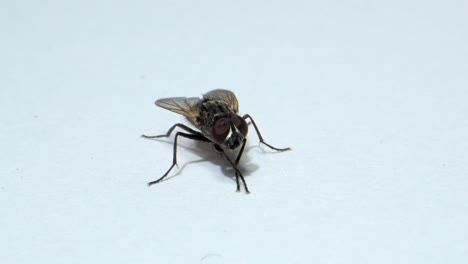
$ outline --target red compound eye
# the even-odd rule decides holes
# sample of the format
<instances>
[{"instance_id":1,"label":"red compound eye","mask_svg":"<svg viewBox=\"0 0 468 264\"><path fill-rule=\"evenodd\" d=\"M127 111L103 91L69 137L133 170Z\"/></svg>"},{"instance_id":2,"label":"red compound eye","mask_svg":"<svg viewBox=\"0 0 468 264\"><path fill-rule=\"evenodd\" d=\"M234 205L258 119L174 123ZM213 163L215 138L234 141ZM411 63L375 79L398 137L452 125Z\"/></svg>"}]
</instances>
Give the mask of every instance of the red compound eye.
<instances>
[{"instance_id":1,"label":"red compound eye","mask_svg":"<svg viewBox=\"0 0 468 264\"><path fill-rule=\"evenodd\" d=\"M248 126L246 120L241 117L237 115L234 115L233 117L233 121L235 126L240 132L243 135L244 139L247 135L248 131Z\"/></svg>"},{"instance_id":2,"label":"red compound eye","mask_svg":"<svg viewBox=\"0 0 468 264\"><path fill-rule=\"evenodd\" d=\"M217 120L213 127L211 131L211 135L216 144L222 144L224 143L229 132L230 127L230 123L228 119L226 118L219 118L221 119Z\"/></svg>"}]
</instances>

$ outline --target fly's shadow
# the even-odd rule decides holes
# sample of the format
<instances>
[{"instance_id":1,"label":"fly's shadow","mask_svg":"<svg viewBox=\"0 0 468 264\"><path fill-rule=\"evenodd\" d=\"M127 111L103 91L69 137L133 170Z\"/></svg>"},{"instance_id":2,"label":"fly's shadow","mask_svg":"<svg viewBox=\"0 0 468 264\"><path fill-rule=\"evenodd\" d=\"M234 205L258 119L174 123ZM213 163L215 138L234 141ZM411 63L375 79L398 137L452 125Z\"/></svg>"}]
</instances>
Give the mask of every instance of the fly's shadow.
<instances>
[{"instance_id":1,"label":"fly's shadow","mask_svg":"<svg viewBox=\"0 0 468 264\"><path fill-rule=\"evenodd\" d=\"M183 149L201 158L184 162L181 166L176 165L177 169L175 173L169 175L159 182L162 182L171 179L182 174L186 166L194 164L208 162L220 168L223 175L231 180L235 181L235 170L228 164L223 156L214 149L213 143L203 142L192 140L193 141L183 140L178 143L178 150ZM248 151L257 146L252 146L246 145L242 158L237 165L238 169L242 171L243 175L247 177L255 172L259 167L259 166L250 162ZM160 138L148 138L151 140L168 144L173 145L175 142ZM235 160L236 155L235 151L228 150L224 152L231 160ZM143 136L145 138L149 137Z\"/></svg>"}]
</instances>

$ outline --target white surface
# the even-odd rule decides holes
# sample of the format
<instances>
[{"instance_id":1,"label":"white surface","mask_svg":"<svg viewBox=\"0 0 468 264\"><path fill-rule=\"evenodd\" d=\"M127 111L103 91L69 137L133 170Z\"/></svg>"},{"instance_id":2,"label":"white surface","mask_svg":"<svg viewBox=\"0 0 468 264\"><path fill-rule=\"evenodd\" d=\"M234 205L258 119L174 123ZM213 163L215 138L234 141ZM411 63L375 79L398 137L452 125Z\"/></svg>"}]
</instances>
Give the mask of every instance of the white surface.
<instances>
[{"instance_id":1,"label":"white surface","mask_svg":"<svg viewBox=\"0 0 468 264\"><path fill-rule=\"evenodd\" d=\"M4 1L0 8L0 72L0 175L0 263L453 263L468 263L468 144L467 1L393 1L389 2L344 1L289 2L249 1L234 2L191 1L168 3L157 1L75 1ZM233 90L239 98L242 113L249 113L254 117L267 141L276 146L293 148L292 152L276 154L257 146L257 139L251 128L249 148L242 162L252 194L235 193L235 184L221 159L206 148L185 141L179 151L181 170L175 170L176 177L148 189L145 183L162 175L171 163L171 144L140 139L140 133L159 134L183 118L152 105L157 98L172 96L196 96L219 87Z\"/></svg>"}]
</instances>

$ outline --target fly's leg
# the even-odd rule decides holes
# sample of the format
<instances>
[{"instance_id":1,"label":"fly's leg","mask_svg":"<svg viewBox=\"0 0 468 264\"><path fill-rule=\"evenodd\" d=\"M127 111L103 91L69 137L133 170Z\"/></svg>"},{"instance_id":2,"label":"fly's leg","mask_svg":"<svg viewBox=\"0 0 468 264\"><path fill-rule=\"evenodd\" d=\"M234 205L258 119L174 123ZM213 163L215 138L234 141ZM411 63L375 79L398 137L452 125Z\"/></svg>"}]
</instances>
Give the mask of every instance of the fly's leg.
<instances>
[{"instance_id":1,"label":"fly's leg","mask_svg":"<svg viewBox=\"0 0 468 264\"><path fill-rule=\"evenodd\" d=\"M205 137L200 134L189 134L181 132L177 132L175 136L173 147L173 161L171 166L170 167L163 176L156 180L148 183L149 186L156 184L160 182L166 178L170 172L177 164L177 141L179 136L181 136L189 139L207 142L209 142L209 140ZM174 126L169 130L168 135L173 130L175 126Z\"/></svg>"},{"instance_id":2,"label":"fly's leg","mask_svg":"<svg viewBox=\"0 0 468 264\"><path fill-rule=\"evenodd\" d=\"M239 151L239 152L235 161L235 165L237 166L243 153L246 143L246 137L243 141L241 148ZM239 192L240 192L240 189L239 178L241 178L245 187L247 188L247 186L244 177L240 177L238 172L236 170L236 179L237 187L236 191ZM248 189L246 189L246 192L249 193Z\"/></svg>"},{"instance_id":3,"label":"fly's leg","mask_svg":"<svg viewBox=\"0 0 468 264\"><path fill-rule=\"evenodd\" d=\"M287 151L292 149L288 147L286 148L278 148L274 147L269 144L265 142L256 124L252 117L248 114L247 114L242 117L245 119L249 118L251 121L255 129L257 134L260 141L260 143L262 143L272 149L278 151Z\"/></svg>"},{"instance_id":4,"label":"fly's leg","mask_svg":"<svg viewBox=\"0 0 468 264\"><path fill-rule=\"evenodd\" d=\"M236 166L239 162L244 150L246 143L247 139L245 138L244 138L241 148L239 151L239 152L235 161Z\"/></svg>"},{"instance_id":5,"label":"fly's leg","mask_svg":"<svg viewBox=\"0 0 468 264\"><path fill-rule=\"evenodd\" d=\"M175 128L177 127L181 128L186 131L192 134L197 135L201 135L201 133L197 131L196 131L189 127L183 124L179 123L178 123L169 128L166 134L158 135L154 136L140 135L144 138L151 139L165 137L169 137Z\"/></svg>"},{"instance_id":6,"label":"fly's leg","mask_svg":"<svg viewBox=\"0 0 468 264\"><path fill-rule=\"evenodd\" d=\"M240 184L239 177L242 181L244 186L245 191L247 194L250 193L250 192L247 185L243 175L237 167L237 164L243 151L246 141L245 139L243 145L244 146L242 146L235 163L231 161L224 151L220 146L216 145L214 145L216 150L223 155L224 158L228 161L235 171L237 188L236 189L237 192L240 192Z\"/></svg>"}]
</instances>

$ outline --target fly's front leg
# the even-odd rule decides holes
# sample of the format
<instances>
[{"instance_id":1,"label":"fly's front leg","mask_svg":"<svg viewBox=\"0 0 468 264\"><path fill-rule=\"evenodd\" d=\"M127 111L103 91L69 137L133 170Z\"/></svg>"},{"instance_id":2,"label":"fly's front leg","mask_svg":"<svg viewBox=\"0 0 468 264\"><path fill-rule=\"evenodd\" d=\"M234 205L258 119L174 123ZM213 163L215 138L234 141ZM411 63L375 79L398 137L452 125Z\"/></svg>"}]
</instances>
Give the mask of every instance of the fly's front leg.
<instances>
[{"instance_id":1,"label":"fly's front leg","mask_svg":"<svg viewBox=\"0 0 468 264\"><path fill-rule=\"evenodd\" d=\"M239 178L241 178L243 183L246 190L246 193L250 193L250 192L247 187L246 182L243 176L238 176L241 174L236 171L236 176L237 190L235 191L240 192L240 189ZM244 137L243 143L235 161L235 165L237 166L242 155L246 144L247 139L245 138Z\"/></svg>"},{"instance_id":2,"label":"fly's front leg","mask_svg":"<svg viewBox=\"0 0 468 264\"><path fill-rule=\"evenodd\" d=\"M231 161L222 148L216 144L214 145L216 150L223 155L223 156L231 165L235 171L237 188L236 189L237 192L240 192L240 185L239 178L241 179L244 185L245 192L248 194L250 192L247 185L243 175L237 167L237 164L242 154L246 141L245 139L243 145L244 146L242 146L235 163Z\"/></svg>"},{"instance_id":3,"label":"fly's front leg","mask_svg":"<svg viewBox=\"0 0 468 264\"><path fill-rule=\"evenodd\" d=\"M241 148L239 151L239 152L235 161L235 165L237 166L243 153L246 143L247 139L245 138L244 138Z\"/></svg>"},{"instance_id":4,"label":"fly's front leg","mask_svg":"<svg viewBox=\"0 0 468 264\"><path fill-rule=\"evenodd\" d=\"M249 118L253 125L255 129L257 134L260 141L260 143L262 143L272 149L278 151L287 151L292 149L288 147L286 148L278 148L274 147L269 144L265 142L256 124L252 117L248 114L247 114L242 117L245 119Z\"/></svg>"},{"instance_id":5,"label":"fly's front leg","mask_svg":"<svg viewBox=\"0 0 468 264\"><path fill-rule=\"evenodd\" d=\"M163 176L156 180L148 183L149 186L156 184L160 182L166 178L170 172L177 164L177 141L179 136L180 136L194 140L208 142L210 141L203 136L198 134L189 134L181 132L177 132L175 136L173 147L173 161L171 166L170 167ZM170 134L176 125L169 130L168 134Z\"/></svg>"},{"instance_id":6,"label":"fly's front leg","mask_svg":"<svg viewBox=\"0 0 468 264\"><path fill-rule=\"evenodd\" d=\"M159 135L153 136L142 135L143 138L151 139L165 137L169 137L175 128L177 127L181 128L186 131L192 134L197 135L201 135L201 133L197 131L196 131L189 127L183 124L179 123L178 123L169 128L166 134Z\"/></svg>"}]
</instances>

